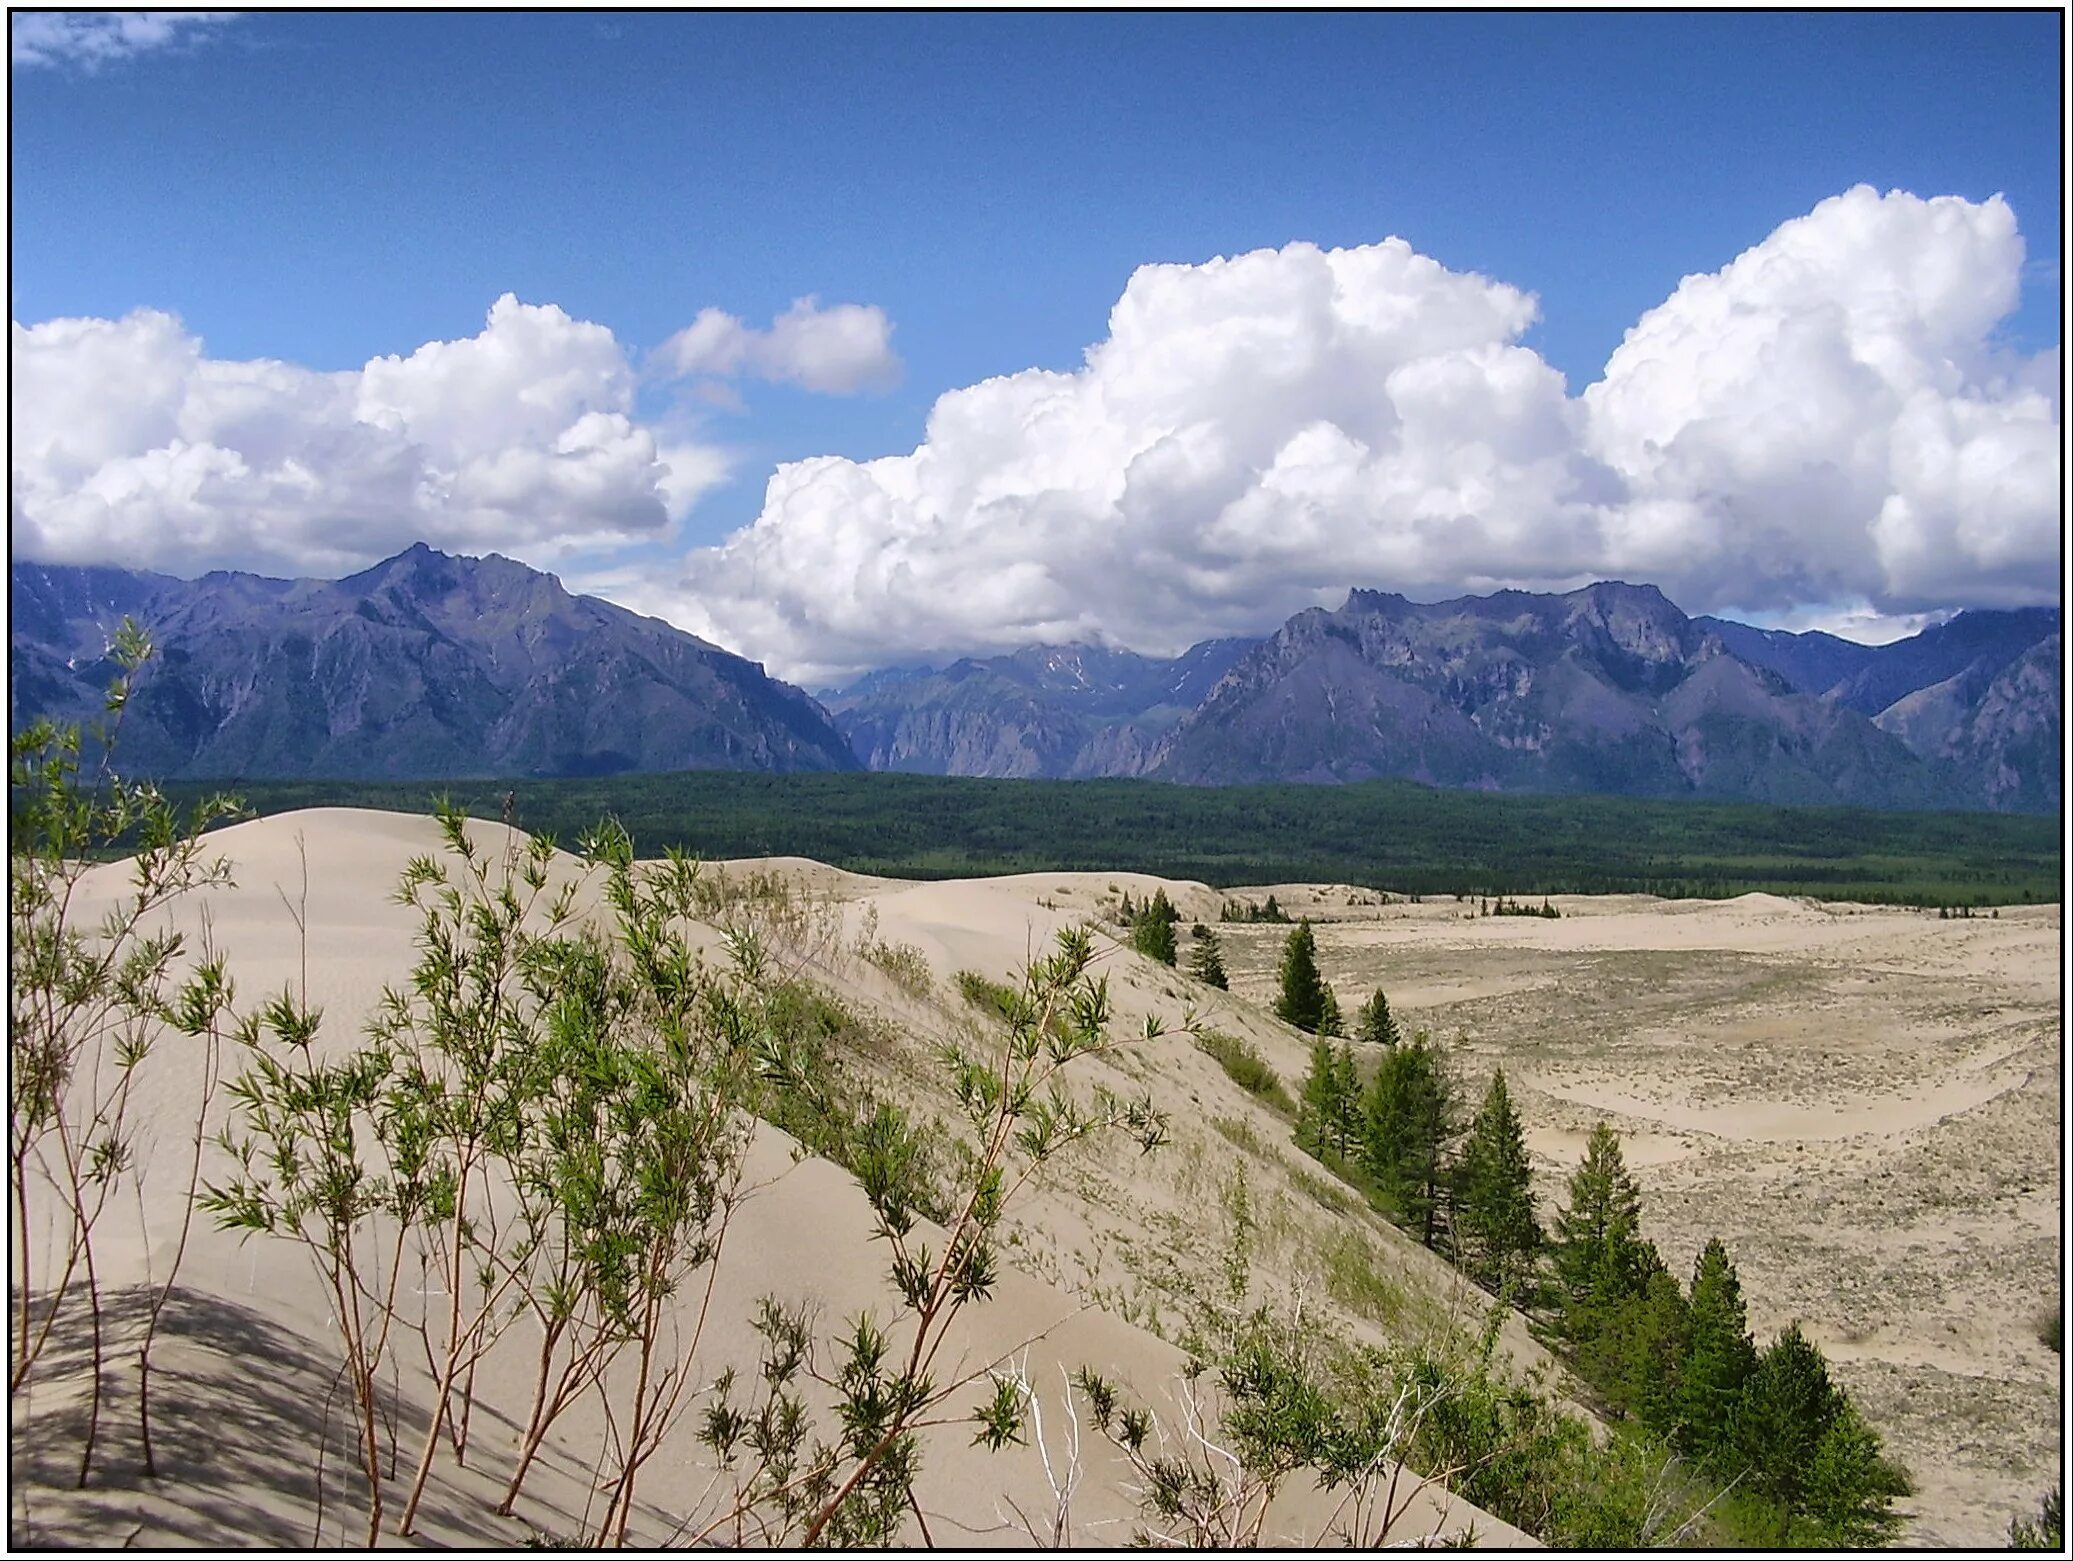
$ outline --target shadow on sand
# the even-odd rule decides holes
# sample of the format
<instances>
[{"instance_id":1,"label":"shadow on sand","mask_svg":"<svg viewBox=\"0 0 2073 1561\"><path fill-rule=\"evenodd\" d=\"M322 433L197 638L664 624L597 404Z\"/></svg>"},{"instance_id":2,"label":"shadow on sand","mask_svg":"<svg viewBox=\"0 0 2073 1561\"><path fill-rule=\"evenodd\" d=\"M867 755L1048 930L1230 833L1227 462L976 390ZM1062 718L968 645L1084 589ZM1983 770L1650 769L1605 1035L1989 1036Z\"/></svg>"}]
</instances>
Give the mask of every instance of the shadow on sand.
<instances>
[{"instance_id":1,"label":"shadow on sand","mask_svg":"<svg viewBox=\"0 0 2073 1561\"><path fill-rule=\"evenodd\" d=\"M351 1394L334 1340L301 1337L234 1300L177 1289L161 1319L153 1355L151 1425L157 1475L146 1474L138 1422L138 1360L148 1294L139 1286L105 1302L103 1388L92 1473L84 1490L77 1484L88 1419L90 1322L83 1303L68 1306L25 1387L11 1399L9 1540L11 1550L179 1546L267 1548L360 1547L366 1540L367 1488L358 1463ZM530 1481L521 1518L499 1520L491 1513L507 1474L497 1451L516 1443L519 1427L497 1408L478 1399L471 1416L469 1469L456 1468L450 1446L442 1446L419 1518L421 1543L514 1547L584 1530L584 1515L565 1506L591 1490L586 1472L569 1466L557 1450L544 1451L539 1480ZM385 1373L382 1406L394 1422L384 1480L384 1543L389 1543L428 1420L429 1402L406 1391L423 1367L403 1372L405 1392ZM416 1342L405 1334L396 1348L406 1356Z\"/></svg>"}]
</instances>

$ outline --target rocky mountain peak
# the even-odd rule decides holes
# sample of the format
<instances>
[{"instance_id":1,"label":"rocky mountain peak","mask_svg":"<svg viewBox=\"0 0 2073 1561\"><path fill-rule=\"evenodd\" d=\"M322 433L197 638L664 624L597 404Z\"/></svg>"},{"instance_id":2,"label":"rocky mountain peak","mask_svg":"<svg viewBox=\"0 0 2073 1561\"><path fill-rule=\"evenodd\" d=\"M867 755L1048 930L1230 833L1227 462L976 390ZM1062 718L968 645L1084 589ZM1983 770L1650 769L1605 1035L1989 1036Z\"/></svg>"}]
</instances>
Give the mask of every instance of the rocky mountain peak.
<instances>
[{"instance_id":1,"label":"rocky mountain peak","mask_svg":"<svg viewBox=\"0 0 2073 1561\"><path fill-rule=\"evenodd\" d=\"M164 778L350 778L592 774L700 768L850 770L857 762L824 709L799 690L769 678L758 667L658 621L568 591L553 577L506 558L456 556L419 544L343 580L292 582L231 573L141 587L137 615L153 633L160 651L125 718L124 758L140 772ZM35 659L40 676L27 690L16 680L16 727L41 713L73 719L93 708L109 669L93 660L65 666L65 646L90 634L90 619L61 613L15 623L14 650Z\"/></svg>"}]
</instances>

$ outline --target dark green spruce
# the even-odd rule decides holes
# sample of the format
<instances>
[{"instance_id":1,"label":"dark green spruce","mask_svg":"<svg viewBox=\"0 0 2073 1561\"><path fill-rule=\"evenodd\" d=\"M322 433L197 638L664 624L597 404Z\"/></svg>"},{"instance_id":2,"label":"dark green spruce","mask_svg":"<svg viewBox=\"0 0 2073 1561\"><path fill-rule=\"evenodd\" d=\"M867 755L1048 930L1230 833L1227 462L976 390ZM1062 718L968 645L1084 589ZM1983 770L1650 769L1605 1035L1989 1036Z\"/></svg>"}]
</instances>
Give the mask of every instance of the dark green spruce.
<instances>
[{"instance_id":1,"label":"dark green spruce","mask_svg":"<svg viewBox=\"0 0 2073 1561\"><path fill-rule=\"evenodd\" d=\"M1220 990L1228 990L1228 976L1223 962L1221 941L1213 930L1198 922L1192 926L1189 972L1197 981Z\"/></svg>"},{"instance_id":2,"label":"dark green spruce","mask_svg":"<svg viewBox=\"0 0 2073 1561\"><path fill-rule=\"evenodd\" d=\"M1529 1278L1542 1235L1535 1213L1531 1185L1531 1166L1521 1126L1501 1068L1494 1072L1461 1154L1457 1183L1456 1244L1471 1275L1500 1293Z\"/></svg>"},{"instance_id":3,"label":"dark green spruce","mask_svg":"<svg viewBox=\"0 0 2073 1561\"><path fill-rule=\"evenodd\" d=\"M1279 972L1279 994L1273 1006L1274 1016L1301 1030L1319 1034L1326 1012L1327 992L1317 966L1315 933L1306 918L1292 930L1285 944Z\"/></svg>"}]
</instances>

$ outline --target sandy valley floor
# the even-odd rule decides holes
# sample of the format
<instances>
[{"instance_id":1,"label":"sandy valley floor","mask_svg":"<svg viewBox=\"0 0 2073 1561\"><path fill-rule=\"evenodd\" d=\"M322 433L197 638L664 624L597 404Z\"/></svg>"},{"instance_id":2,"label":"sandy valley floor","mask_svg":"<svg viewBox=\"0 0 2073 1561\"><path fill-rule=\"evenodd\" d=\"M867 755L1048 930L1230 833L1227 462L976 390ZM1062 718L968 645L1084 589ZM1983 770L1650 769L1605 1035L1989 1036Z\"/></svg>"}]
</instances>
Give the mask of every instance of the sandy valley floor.
<instances>
[{"instance_id":1,"label":"sandy valley floor","mask_svg":"<svg viewBox=\"0 0 2073 1561\"><path fill-rule=\"evenodd\" d=\"M2060 908L2004 909L1999 918L1945 921L1917 912L1749 896L1723 904L1625 898L1559 899L1563 919L1473 917L1456 901L1366 906L1344 891L1276 887L1284 906L1319 917L1320 963L1348 1013L1379 983L1403 1023L1452 1042L1473 1095L1494 1066L1504 1066L1551 1192L1559 1190L1594 1120L1611 1121L1643 1186L1649 1234L1683 1275L1706 1237L1718 1234L1734 1252L1758 1342L1796 1318L1914 1471L1919 1489L1908 1544L1996 1545L2056 1476L2060 1456L2061 1360L2038 1341L2037 1319L2056 1306L2062 1262ZM1285 928L1237 925L1222 929L1235 990L1267 1000Z\"/></svg>"}]
</instances>

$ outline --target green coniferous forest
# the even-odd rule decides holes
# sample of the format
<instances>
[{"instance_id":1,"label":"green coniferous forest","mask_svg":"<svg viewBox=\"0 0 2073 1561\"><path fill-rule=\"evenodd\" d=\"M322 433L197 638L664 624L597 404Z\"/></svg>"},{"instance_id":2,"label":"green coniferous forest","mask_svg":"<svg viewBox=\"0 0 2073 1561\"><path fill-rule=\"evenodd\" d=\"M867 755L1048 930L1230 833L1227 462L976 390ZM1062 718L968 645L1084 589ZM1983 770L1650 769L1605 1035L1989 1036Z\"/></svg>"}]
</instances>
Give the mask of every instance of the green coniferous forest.
<instances>
[{"instance_id":1,"label":"green coniferous forest","mask_svg":"<svg viewBox=\"0 0 2073 1561\"><path fill-rule=\"evenodd\" d=\"M471 815L502 818L507 794L518 825L568 839L600 817L613 816L651 852L675 845L710 858L795 854L864 873L933 878L1054 870L1139 871L1224 886L1299 881L1342 882L1423 894L1537 895L1626 891L1714 899L1755 891L1932 906L2053 902L2059 898L2060 850L2056 819L2010 815L1648 801L1591 795L1487 795L1385 780L1338 787L1289 785L1201 788L1140 781L1024 781L890 774L774 775L705 771L571 780L239 783L245 803L260 815L313 806L355 806L428 813L441 793ZM211 788L185 782L167 791L183 804Z\"/></svg>"}]
</instances>

